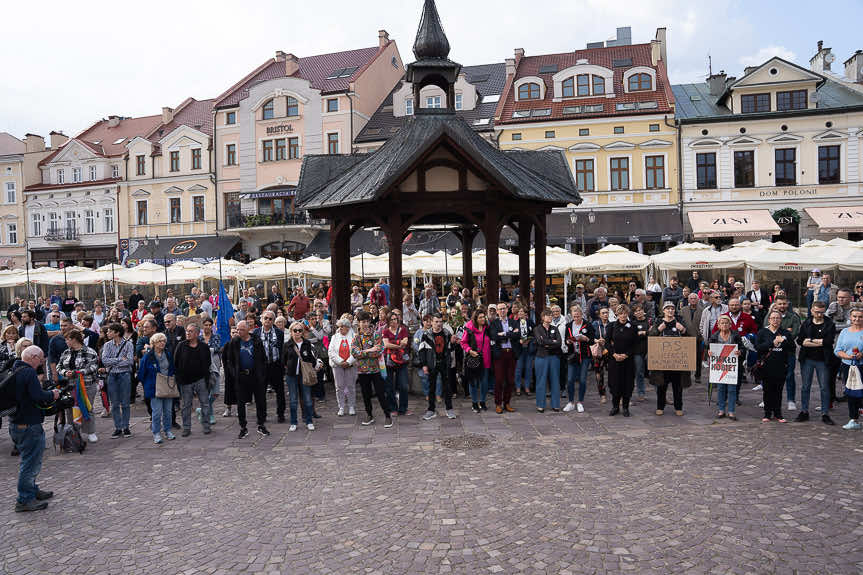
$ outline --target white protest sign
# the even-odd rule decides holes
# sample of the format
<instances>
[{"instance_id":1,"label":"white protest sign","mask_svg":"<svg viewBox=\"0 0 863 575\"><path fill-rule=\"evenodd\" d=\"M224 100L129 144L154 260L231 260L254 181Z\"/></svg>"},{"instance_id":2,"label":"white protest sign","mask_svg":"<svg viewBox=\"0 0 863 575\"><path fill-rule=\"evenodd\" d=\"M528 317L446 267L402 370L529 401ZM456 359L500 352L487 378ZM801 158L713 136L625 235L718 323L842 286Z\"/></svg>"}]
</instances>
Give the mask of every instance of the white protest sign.
<instances>
[{"instance_id":1,"label":"white protest sign","mask_svg":"<svg viewBox=\"0 0 863 575\"><path fill-rule=\"evenodd\" d=\"M738 365L739 358L737 352L738 347L733 344L721 344L711 343L709 351L709 382L716 384L723 384L736 385L738 380Z\"/></svg>"}]
</instances>

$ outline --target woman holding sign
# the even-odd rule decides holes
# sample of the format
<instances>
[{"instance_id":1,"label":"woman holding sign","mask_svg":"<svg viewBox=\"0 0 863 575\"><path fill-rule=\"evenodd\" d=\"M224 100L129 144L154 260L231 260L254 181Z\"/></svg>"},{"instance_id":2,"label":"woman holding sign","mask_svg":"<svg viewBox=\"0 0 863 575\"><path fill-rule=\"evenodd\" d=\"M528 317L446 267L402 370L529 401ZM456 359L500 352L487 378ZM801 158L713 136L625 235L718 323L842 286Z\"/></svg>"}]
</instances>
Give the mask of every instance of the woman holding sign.
<instances>
[{"instance_id":1,"label":"woman holding sign","mask_svg":"<svg viewBox=\"0 0 863 575\"><path fill-rule=\"evenodd\" d=\"M730 361L737 365L737 370L741 369L739 362L741 340L738 334L732 330L732 322L730 316L724 315L717 318L717 332L710 335L709 344L723 344L723 352L716 357L711 351L709 355L710 359L711 372L715 371L714 365L721 364L725 361ZM718 411L716 415L717 420L724 417L737 421L735 410L737 395L737 377L730 378L726 373L724 380L718 382L718 392L717 399ZM731 353L725 353L729 346L735 346Z\"/></svg>"},{"instance_id":2,"label":"woman holding sign","mask_svg":"<svg viewBox=\"0 0 863 575\"><path fill-rule=\"evenodd\" d=\"M775 417L778 422L782 423L786 422L781 413L781 393L784 386L789 357L794 351L794 342L791 333L787 330L781 328L782 315L779 311L773 310L768 315L768 326L763 328L757 333L756 342L756 348L760 355L761 369L756 363L756 368L760 373L759 378L763 380L764 423L769 422L771 417Z\"/></svg>"},{"instance_id":3,"label":"woman holding sign","mask_svg":"<svg viewBox=\"0 0 863 575\"><path fill-rule=\"evenodd\" d=\"M660 371L661 377L656 387L657 401L656 415L663 415L666 404L667 390L669 383L672 387L674 408L677 416L683 416L683 402L682 371ZM649 332L649 336L674 337L681 337L686 332L685 328L676 318L676 306L672 301L666 301L662 307L663 318L654 325Z\"/></svg>"}]
</instances>

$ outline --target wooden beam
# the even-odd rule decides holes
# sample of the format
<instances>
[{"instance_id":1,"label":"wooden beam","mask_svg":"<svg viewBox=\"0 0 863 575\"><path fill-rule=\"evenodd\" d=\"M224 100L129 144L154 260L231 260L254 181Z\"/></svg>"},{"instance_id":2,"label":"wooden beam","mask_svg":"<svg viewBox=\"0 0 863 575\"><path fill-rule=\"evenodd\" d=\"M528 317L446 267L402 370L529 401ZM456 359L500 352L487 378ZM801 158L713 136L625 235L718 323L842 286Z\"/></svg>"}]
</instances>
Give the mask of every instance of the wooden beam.
<instances>
[{"instance_id":1,"label":"wooden beam","mask_svg":"<svg viewBox=\"0 0 863 575\"><path fill-rule=\"evenodd\" d=\"M403 226L399 214L393 213L389 217L385 231L388 244L389 266L390 303L391 307L400 308L402 300L402 256Z\"/></svg>"},{"instance_id":2,"label":"wooden beam","mask_svg":"<svg viewBox=\"0 0 863 575\"><path fill-rule=\"evenodd\" d=\"M460 235L462 242L463 267L462 271L463 281L463 287L472 290L474 285L473 281L472 260L472 251L473 241L477 233L477 229L465 227L462 231Z\"/></svg>"},{"instance_id":3,"label":"wooden beam","mask_svg":"<svg viewBox=\"0 0 863 575\"><path fill-rule=\"evenodd\" d=\"M530 249L531 232L533 224L530 218L522 216L519 224L518 239L519 245L518 249L519 265L519 296L525 308L529 305L530 279L530 257L529 253Z\"/></svg>"},{"instance_id":4,"label":"wooden beam","mask_svg":"<svg viewBox=\"0 0 863 575\"><path fill-rule=\"evenodd\" d=\"M485 237L486 253L486 300L487 304L497 303L499 299L499 287L500 283L499 270L499 259L498 255L500 232L501 227L499 214L494 208L490 208L486 213L486 224L483 228L483 232Z\"/></svg>"},{"instance_id":5,"label":"wooden beam","mask_svg":"<svg viewBox=\"0 0 863 575\"><path fill-rule=\"evenodd\" d=\"M543 221L540 225L538 222L534 233L535 267L534 278L535 286L534 293L536 316L537 324L540 320L540 314L544 307L545 303L546 271L546 246L547 242L545 222Z\"/></svg>"}]
</instances>

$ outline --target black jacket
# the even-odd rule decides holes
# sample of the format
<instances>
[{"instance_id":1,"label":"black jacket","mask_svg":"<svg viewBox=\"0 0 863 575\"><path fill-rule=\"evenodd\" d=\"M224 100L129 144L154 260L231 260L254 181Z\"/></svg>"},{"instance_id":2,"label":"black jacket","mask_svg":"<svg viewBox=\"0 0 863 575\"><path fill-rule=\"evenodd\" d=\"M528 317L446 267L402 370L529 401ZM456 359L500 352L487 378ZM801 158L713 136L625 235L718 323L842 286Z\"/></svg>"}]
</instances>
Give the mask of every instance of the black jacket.
<instances>
[{"instance_id":1,"label":"black jacket","mask_svg":"<svg viewBox=\"0 0 863 575\"><path fill-rule=\"evenodd\" d=\"M277 350L276 357L276 362L282 363L282 352L285 341L285 332L280 328L273 326L270 331L274 331L275 339L275 346ZM253 331L253 335L257 336L261 341L263 346L263 336L262 327L258 327ZM268 356L265 362L270 363L270 359ZM264 346L265 351L266 353L266 346Z\"/></svg>"},{"instance_id":2,"label":"black jacket","mask_svg":"<svg viewBox=\"0 0 863 575\"><path fill-rule=\"evenodd\" d=\"M223 365L226 381L235 385L238 392L243 391L239 385L240 357L240 347L241 339L236 335L229 343L224 346L222 355ZM251 374L259 384L263 385L265 382L266 368L266 360L264 348L259 338L251 334L251 338L253 342L254 366ZM249 396L238 393L241 399Z\"/></svg>"},{"instance_id":3,"label":"black jacket","mask_svg":"<svg viewBox=\"0 0 863 575\"><path fill-rule=\"evenodd\" d=\"M501 355L502 345L507 341L511 342L513 353L517 359L521 354L521 345L520 341L521 335L519 332L520 324L517 320L509 319L504 320L498 318L490 323L489 328L491 343L492 359L496 358ZM508 321L508 336L500 335L503 331L503 321Z\"/></svg>"},{"instance_id":4,"label":"black jacket","mask_svg":"<svg viewBox=\"0 0 863 575\"><path fill-rule=\"evenodd\" d=\"M833 349L836 332L834 323L831 318L825 316L822 324L814 324L811 318L807 318L802 324L797 339L797 343L799 346L799 359L801 362L807 359L818 361L831 361L833 356ZM823 339L822 347L804 347L802 342L806 339Z\"/></svg>"},{"instance_id":5,"label":"black jacket","mask_svg":"<svg viewBox=\"0 0 863 575\"><path fill-rule=\"evenodd\" d=\"M138 294L132 294L130 295L127 303L127 307L129 310L133 310L137 309L139 301L145 301L144 295Z\"/></svg>"},{"instance_id":6,"label":"black jacket","mask_svg":"<svg viewBox=\"0 0 863 575\"><path fill-rule=\"evenodd\" d=\"M787 330L780 328L775 334L766 327L759 330L756 336L756 348L765 363L765 372L769 378L776 379L785 378L786 374L786 369L790 354L793 354L795 345L791 333ZM778 347L773 347L774 338L779 335L785 336L784 342Z\"/></svg>"},{"instance_id":7,"label":"black jacket","mask_svg":"<svg viewBox=\"0 0 863 575\"><path fill-rule=\"evenodd\" d=\"M200 379L205 379L209 385L211 357L209 348L200 340L194 348L190 346L188 341L185 340L177 344L173 353L174 369L175 379L178 384L191 384Z\"/></svg>"},{"instance_id":8,"label":"black jacket","mask_svg":"<svg viewBox=\"0 0 863 575\"><path fill-rule=\"evenodd\" d=\"M38 424L43 423L43 412L36 404L53 400L53 394L42 389L35 370L31 366L20 360L16 360L13 366L13 370L18 370L15 376L15 387L17 406L16 413L10 418L12 423L21 425Z\"/></svg>"},{"instance_id":9,"label":"black jacket","mask_svg":"<svg viewBox=\"0 0 863 575\"><path fill-rule=\"evenodd\" d=\"M437 356L435 342L435 333L430 330L424 332L417 350L417 355L419 359L421 367L428 367L429 371L434 370L437 364ZM444 327L439 333L443 335L444 340L443 351L443 359L445 368L451 365L451 354L454 346L451 342L452 333Z\"/></svg>"},{"instance_id":10,"label":"black jacket","mask_svg":"<svg viewBox=\"0 0 863 575\"><path fill-rule=\"evenodd\" d=\"M296 344L291 337L284 345L283 352L283 358L285 373L292 376L298 376L302 381L302 370L298 368L298 363L301 359L304 362L316 365L318 359L314 351L314 347L309 340L304 338L300 346L299 355Z\"/></svg>"},{"instance_id":11,"label":"black jacket","mask_svg":"<svg viewBox=\"0 0 863 575\"><path fill-rule=\"evenodd\" d=\"M535 326L534 335L537 346L537 357L559 356L562 352L562 342L560 332L555 326L551 325L546 329L542 324Z\"/></svg>"},{"instance_id":12,"label":"black jacket","mask_svg":"<svg viewBox=\"0 0 863 575\"><path fill-rule=\"evenodd\" d=\"M637 332L645 332L644 335L638 335L638 339L637 354L639 355L646 356L647 352L647 338L650 331L650 323L649 319L640 320L636 319L631 320Z\"/></svg>"},{"instance_id":13,"label":"black jacket","mask_svg":"<svg viewBox=\"0 0 863 575\"><path fill-rule=\"evenodd\" d=\"M167 338L166 348L172 356L175 356L175 351L178 344L186 340L185 331L183 328L175 325L172 330L166 330L165 334Z\"/></svg>"},{"instance_id":14,"label":"black jacket","mask_svg":"<svg viewBox=\"0 0 863 575\"><path fill-rule=\"evenodd\" d=\"M633 321L629 320L622 324L618 321L610 322L608 326L608 332L606 340L606 347L611 355L614 353L627 355L627 360L632 359L638 350L638 337L636 328Z\"/></svg>"},{"instance_id":15,"label":"black jacket","mask_svg":"<svg viewBox=\"0 0 863 575\"><path fill-rule=\"evenodd\" d=\"M47 358L49 343L50 339L44 324L37 320L34 320L35 324L33 338L33 344L41 348ZM18 328L19 334L19 338L25 337L25 327L23 324Z\"/></svg>"},{"instance_id":16,"label":"black jacket","mask_svg":"<svg viewBox=\"0 0 863 575\"><path fill-rule=\"evenodd\" d=\"M577 362L591 357L590 348L595 342L595 332L591 323L583 318L581 328L576 334L573 330L573 321L567 322L565 333L566 342L569 350L568 357L570 362ZM578 335L585 335L588 339L587 343L583 341L576 344L574 338Z\"/></svg>"}]
</instances>

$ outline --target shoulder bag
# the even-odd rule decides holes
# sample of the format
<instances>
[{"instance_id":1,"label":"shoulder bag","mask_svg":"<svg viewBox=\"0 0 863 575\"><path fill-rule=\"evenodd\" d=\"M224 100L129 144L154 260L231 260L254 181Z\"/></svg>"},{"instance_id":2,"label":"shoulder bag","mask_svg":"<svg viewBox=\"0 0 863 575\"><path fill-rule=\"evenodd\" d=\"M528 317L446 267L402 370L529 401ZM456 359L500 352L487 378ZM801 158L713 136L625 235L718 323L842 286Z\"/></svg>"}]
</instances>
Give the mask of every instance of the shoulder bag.
<instances>
[{"instance_id":1,"label":"shoulder bag","mask_svg":"<svg viewBox=\"0 0 863 575\"><path fill-rule=\"evenodd\" d=\"M307 386L313 386L317 384L317 373L313 364L309 362L304 361L300 358L298 358L301 369L302 385Z\"/></svg>"},{"instance_id":2,"label":"shoulder bag","mask_svg":"<svg viewBox=\"0 0 863 575\"><path fill-rule=\"evenodd\" d=\"M171 398L179 398L180 394L174 377L160 373L156 373L156 398L162 399Z\"/></svg>"},{"instance_id":3,"label":"shoulder bag","mask_svg":"<svg viewBox=\"0 0 863 575\"><path fill-rule=\"evenodd\" d=\"M473 375L483 368L483 360L482 351L479 347L476 337L472 330L468 330L468 340L470 348L477 352L479 355L474 356L469 353L465 354L463 365L464 367L465 375Z\"/></svg>"}]
</instances>

